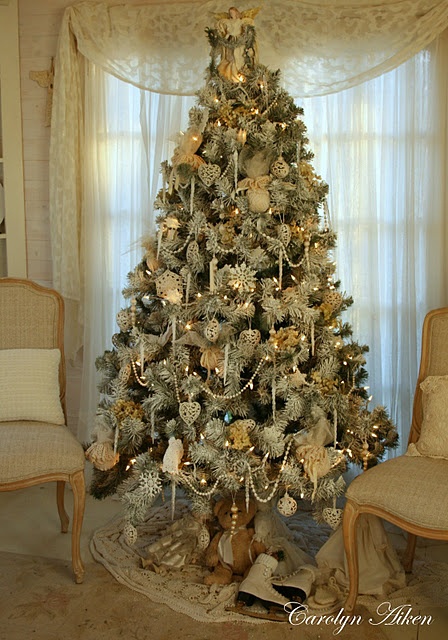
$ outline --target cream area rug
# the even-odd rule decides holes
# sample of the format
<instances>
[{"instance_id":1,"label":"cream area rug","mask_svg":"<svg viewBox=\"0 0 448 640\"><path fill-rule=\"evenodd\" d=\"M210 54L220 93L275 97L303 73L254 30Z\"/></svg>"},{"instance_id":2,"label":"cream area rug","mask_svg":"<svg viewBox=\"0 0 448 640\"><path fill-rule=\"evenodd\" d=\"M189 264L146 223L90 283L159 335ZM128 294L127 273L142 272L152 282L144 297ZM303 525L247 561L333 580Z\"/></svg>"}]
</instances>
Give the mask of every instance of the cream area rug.
<instances>
[{"instance_id":1,"label":"cream area rug","mask_svg":"<svg viewBox=\"0 0 448 640\"><path fill-rule=\"evenodd\" d=\"M119 582L149 598L152 602L166 605L172 610L202 623L231 622L241 621L258 624L265 622L226 610L235 602L237 585L206 587L202 581L208 570L200 565L188 565L180 569L164 569L159 573L142 568L142 560L145 556L147 547L162 536L172 522L170 505L166 504L151 510L147 520L139 526L137 542L132 546L128 545L122 532L125 523L118 517L94 533L91 543L91 551L94 558L103 565ZM406 586L385 596L359 596L358 606L373 614L381 603L387 600L393 608L402 605L410 605L417 610L424 612L425 608L448 606L448 572L446 563L425 562L416 559L413 573L406 578ZM295 543L313 558L332 532L329 527L318 525L307 512L300 512L287 522ZM188 506L181 502L177 504L176 519L188 512ZM309 615L320 615L326 611L309 609ZM373 637L380 637L380 627L373 627L377 634ZM342 635L347 638L348 626ZM364 637L369 637L366 628Z\"/></svg>"}]
</instances>

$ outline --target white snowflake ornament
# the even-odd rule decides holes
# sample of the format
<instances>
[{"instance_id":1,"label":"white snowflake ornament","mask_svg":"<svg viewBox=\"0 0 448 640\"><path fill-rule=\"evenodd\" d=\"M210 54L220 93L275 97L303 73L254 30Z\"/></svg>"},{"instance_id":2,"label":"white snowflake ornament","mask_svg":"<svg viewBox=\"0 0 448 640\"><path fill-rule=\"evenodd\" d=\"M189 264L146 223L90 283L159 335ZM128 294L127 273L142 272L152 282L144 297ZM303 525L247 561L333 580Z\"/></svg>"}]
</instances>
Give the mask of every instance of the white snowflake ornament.
<instances>
[{"instance_id":1,"label":"white snowflake ornament","mask_svg":"<svg viewBox=\"0 0 448 640\"><path fill-rule=\"evenodd\" d=\"M183 286L183 281L180 275L166 269L156 280L156 285L157 295L162 298L169 299L169 298L178 300L182 296ZM178 292L177 296L175 292Z\"/></svg>"}]
</instances>

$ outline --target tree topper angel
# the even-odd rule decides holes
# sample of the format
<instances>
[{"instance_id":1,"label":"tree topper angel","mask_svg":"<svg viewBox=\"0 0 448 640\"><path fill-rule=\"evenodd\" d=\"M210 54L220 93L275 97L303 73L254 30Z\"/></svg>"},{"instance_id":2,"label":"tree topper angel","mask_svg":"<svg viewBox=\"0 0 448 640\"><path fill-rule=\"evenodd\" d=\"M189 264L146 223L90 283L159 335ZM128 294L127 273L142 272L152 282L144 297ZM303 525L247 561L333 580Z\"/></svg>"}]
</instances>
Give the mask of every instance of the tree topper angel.
<instances>
[{"instance_id":1,"label":"tree topper angel","mask_svg":"<svg viewBox=\"0 0 448 640\"><path fill-rule=\"evenodd\" d=\"M251 57L255 60L257 56L255 41L249 47L242 37L245 34L247 26L254 26L254 20L261 8L254 8L241 12L235 7L231 7L227 13L223 13L215 14L217 31L224 42L221 48L221 59L218 69L219 73L224 77L230 80L237 82L241 81L241 72L244 68L246 63L245 57L248 53L248 49L251 48Z\"/></svg>"}]
</instances>

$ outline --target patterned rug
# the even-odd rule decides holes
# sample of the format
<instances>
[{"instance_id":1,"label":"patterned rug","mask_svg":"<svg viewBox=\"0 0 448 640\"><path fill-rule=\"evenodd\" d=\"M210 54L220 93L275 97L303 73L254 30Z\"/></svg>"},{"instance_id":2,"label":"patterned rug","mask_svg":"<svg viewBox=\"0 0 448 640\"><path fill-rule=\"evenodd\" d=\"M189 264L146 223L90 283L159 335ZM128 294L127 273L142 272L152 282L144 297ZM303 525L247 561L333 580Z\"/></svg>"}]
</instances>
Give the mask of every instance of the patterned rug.
<instances>
[{"instance_id":1,"label":"patterned rug","mask_svg":"<svg viewBox=\"0 0 448 640\"><path fill-rule=\"evenodd\" d=\"M364 621L361 627L345 627L339 635L333 635L334 626L319 625L295 627L278 623L250 624L247 618L240 621L210 622L199 622L190 617L176 613L165 605L156 603L133 588L127 588L100 564L86 557L86 571L84 583L78 586L72 579L70 562L47 558L0 552L0 640L172 640L176 638L184 640L215 640L222 637L228 640L283 640L296 637L302 640L329 640L340 637L344 640L387 640L380 627L372 627ZM359 612L366 620L367 612L360 608Z\"/></svg>"}]
</instances>

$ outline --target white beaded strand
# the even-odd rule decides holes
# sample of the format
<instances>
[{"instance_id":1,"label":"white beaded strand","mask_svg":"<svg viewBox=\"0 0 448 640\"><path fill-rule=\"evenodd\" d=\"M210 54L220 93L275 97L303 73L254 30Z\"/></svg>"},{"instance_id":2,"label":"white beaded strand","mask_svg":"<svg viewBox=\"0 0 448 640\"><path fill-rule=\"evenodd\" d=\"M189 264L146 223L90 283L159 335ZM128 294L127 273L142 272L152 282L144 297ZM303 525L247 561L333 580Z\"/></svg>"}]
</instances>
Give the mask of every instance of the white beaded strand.
<instances>
[{"instance_id":1,"label":"white beaded strand","mask_svg":"<svg viewBox=\"0 0 448 640\"><path fill-rule=\"evenodd\" d=\"M263 363L268 357L264 357L260 359L260 360L252 376L246 384L241 388L239 392L230 395L220 394L215 394L204 384L201 385L204 391L209 395L215 399L231 400L236 398L243 394L246 389L250 387L253 383L255 379L258 374Z\"/></svg>"},{"instance_id":2,"label":"white beaded strand","mask_svg":"<svg viewBox=\"0 0 448 640\"><path fill-rule=\"evenodd\" d=\"M218 485L219 481L219 479L217 479L213 485L210 490L202 492L195 488L191 481L190 480L185 473L181 472L180 475L181 479L185 481L185 482L189 487L196 495L206 497L210 497L214 492Z\"/></svg>"},{"instance_id":3,"label":"white beaded strand","mask_svg":"<svg viewBox=\"0 0 448 640\"><path fill-rule=\"evenodd\" d=\"M280 471L275 482L272 490L267 498L261 498L255 489L252 472L250 467L248 463L249 481L250 487L253 493L256 500L262 503L266 503L270 501L274 496L277 492L281 477L283 473L287 460L292 444L292 438L288 444L284 455Z\"/></svg>"},{"instance_id":4,"label":"white beaded strand","mask_svg":"<svg viewBox=\"0 0 448 640\"><path fill-rule=\"evenodd\" d=\"M147 381L143 375L141 378L138 372L137 365L132 359L131 362L131 366L135 377L139 385L146 388L148 385Z\"/></svg>"}]
</instances>

